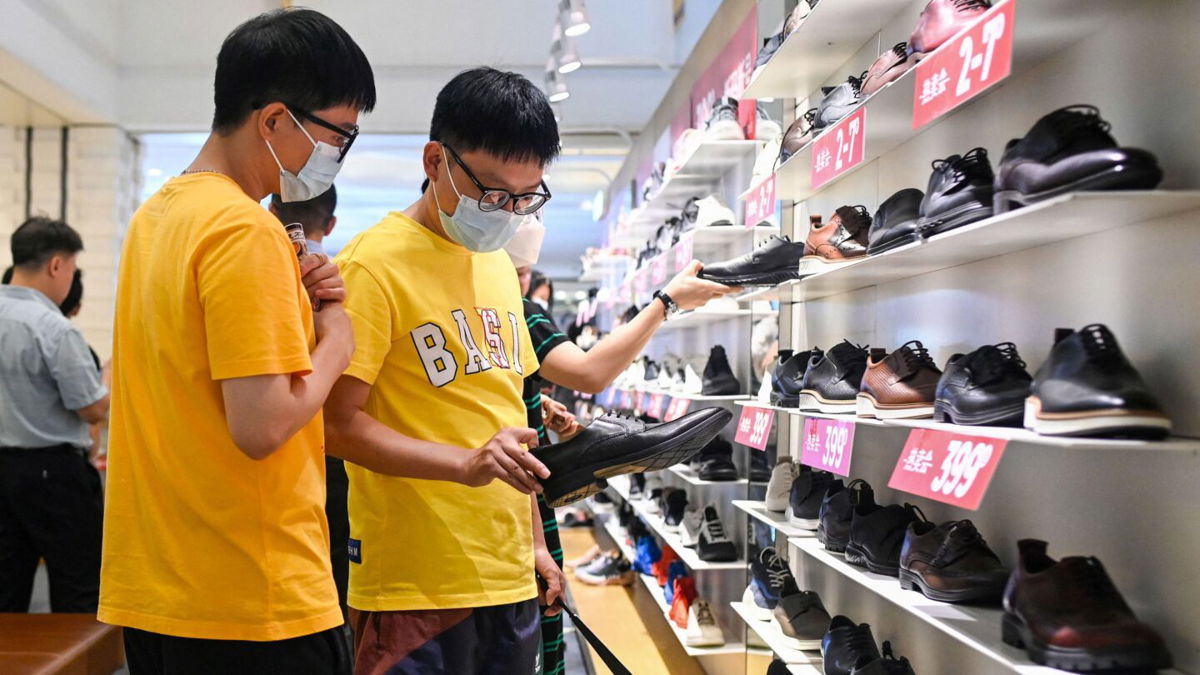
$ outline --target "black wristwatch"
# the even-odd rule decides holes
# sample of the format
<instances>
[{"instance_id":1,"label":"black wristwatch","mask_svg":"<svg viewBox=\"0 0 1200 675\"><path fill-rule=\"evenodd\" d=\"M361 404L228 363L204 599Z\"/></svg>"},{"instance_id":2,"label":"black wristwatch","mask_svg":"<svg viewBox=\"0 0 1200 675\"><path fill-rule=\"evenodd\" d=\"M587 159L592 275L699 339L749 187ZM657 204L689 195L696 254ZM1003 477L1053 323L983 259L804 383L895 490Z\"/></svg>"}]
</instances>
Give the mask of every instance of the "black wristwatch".
<instances>
[{"instance_id":1,"label":"black wristwatch","mask_svg":"<svg viewBox=\"0 0 1200 675\"><path fill-rule=\"evenodd\" d=\"M675 302L670 296L663 291L659 290L653 294L653 299L657 299L661 301L664 307L664 320L668 320L679 311L678 305Z\"/></svg>"}]
</instances>

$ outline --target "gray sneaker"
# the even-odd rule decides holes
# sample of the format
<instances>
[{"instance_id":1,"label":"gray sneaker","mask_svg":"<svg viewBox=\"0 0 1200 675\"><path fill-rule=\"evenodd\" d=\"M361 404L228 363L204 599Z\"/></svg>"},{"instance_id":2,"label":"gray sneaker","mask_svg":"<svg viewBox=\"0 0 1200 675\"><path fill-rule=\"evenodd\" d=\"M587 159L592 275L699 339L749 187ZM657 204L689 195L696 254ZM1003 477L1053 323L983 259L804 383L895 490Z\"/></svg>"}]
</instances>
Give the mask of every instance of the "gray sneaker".
<instances>
[{"instance_id":1,"label":"gray sneaker","mask_svg":"<svg viewBox=\"0 0 1200 675\"><path fill-rule=\"evenodd\" d=\"M780 513L785 512L789 504L790 493L792 484L799 472L798 468L790 456L780 456L772 471L767 488L765 500L765 507L768 511Z\"/></svg>"}]
</instances>

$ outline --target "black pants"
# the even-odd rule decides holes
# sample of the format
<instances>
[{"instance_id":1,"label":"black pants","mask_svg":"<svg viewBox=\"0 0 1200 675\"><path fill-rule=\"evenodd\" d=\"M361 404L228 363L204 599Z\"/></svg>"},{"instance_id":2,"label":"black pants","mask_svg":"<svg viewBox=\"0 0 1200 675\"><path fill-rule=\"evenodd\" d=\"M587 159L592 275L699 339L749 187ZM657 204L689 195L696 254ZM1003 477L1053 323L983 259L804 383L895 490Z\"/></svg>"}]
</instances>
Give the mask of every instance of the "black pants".
<instances>
[{"instance_id":1,"label":"black pants","mask_svg":"<svg viewBox=\"0 0 1200 675\"><path fill-rule=\"evenodd\" d=\"M327 499L325 509L330 535L333 575L343 616L348 619L347 601L349 560L348 549L348 541L350 537L350 528L348 518L348 479L343 460L326 456L326 467Z\"/></svg>"},{"instance_id":2,"label":"black pants","mask_svg":"<svg viewBox=\"0 0 1200 675\"><path fill-rule=\"evenodd\" d=\"M95 613L98 605L103 507L99 474L80 449L60 446L55 448L23 449L0 448L0 612L28 612L38 560L45 559L48 570L52 612Z\"/></svg>"},{"instance_id":3,"label":"black pants","mask_svg":"<svg viewBox=\"0 0 1200 675\"><path fill-rule=\"evenodd\" d=\"M273 673L286 673L290 675L351 675L349 655L339 627L309 635L285 640L264 642L198 639L169 636L128 628L124 628L124 643L130 675L229 675Z\"/></svg>"}]
</instances>

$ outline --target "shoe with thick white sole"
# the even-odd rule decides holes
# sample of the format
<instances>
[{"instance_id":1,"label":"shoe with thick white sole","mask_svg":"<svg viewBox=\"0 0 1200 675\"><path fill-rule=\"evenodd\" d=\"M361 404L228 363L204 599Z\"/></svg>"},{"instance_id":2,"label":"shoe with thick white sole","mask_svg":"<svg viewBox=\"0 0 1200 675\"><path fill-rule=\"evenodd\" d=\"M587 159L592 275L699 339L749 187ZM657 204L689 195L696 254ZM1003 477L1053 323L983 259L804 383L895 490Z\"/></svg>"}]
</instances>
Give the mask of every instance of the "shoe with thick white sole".
<instances>
[{"instance_id":1,"label":"shoe with thick white sole","mask_svg":"<svg viewBox=\"0 0 1200 675\"><path fill-rule=\"evenodd\" d=\"M722 646L726 643L724 636L707 601L697 598L689 608L685 642L687 646L696 647L713 647Z\"/></svg>"},{"instance_id":2,"label":"shoe with thick white sole","mask_svg":"<svg viewBox=\"0 0 1200 675\"><path fill-rule=\"evenodd\" d=\"M738 103L736 99L725 98L718 101L711 114L705 129L705 141L722 141L745 140L745 133L738 119Z\"/></svg>"},{"instance_id":3,"label":"shoe with thick white sole","mask_svg":"<svg viewBox=\"0 0 1200 675\"><path fill-rule=\"evenodd\" d=\"M752 619L764 622L770 622L774 617L772 612L773 608L768 603L767 599L752 581L746 588L741 601L745 611Z\"/></svg>"},{"instance_id":4,"label":"shoe with thick white sole","mask_svg":"<svg viewBox=\"0 0 1200 675\"><path fill-rule=\"evenodd\" d=\"M1085 414L1054 414L1041 412L1041 402L1035 397L1030 397L1025 404L1024 427L1041 435L1064 436L1119 436L1127 434L1140 437L1160 438L1168 434L1172 427L1170 419L1160 413L1148 411L1143 414L1116 408L1089 411Z\"/></svg>"},{"instance_id":5,"label":"shoe with thick white sole","mask_svg":"<svg viewBox=\"0 0 1200 675\"><path fill-rule=\"evenodd\" d=\"M679 531L681 543L684 547L693 548L697 546L704 521L703 513L698 509L688 509L685 513Z\"/></svg>"},{"instance_id":6,"label":"shoe with thick white sole","mask_svg":"<svg viewBox=\"0 0 1200 675\"><path fill-rule=\"evenodd\" d=\"M815 411L827 414L855 414L857 408L855 399L842 401L826 400L815 392L802 390L798 397L798 410L805 411Z\"/></svg>"},{"instance_id":7,"label":"shoe with thick white sole","mask_svg":"<svg viewBox=\"0 0 1200 675\"><path fill-rule=\"evenodd\" d=\"M791 506L789 506L786 515L787 520L790 525L802 529L814 531L818 529L819 523L819 519L806 519L796 517L794 512Z\"/></svg>"},{"instance_id":8,"label":"shoe with thick white sole","mask_svg":"<svg viewBox=\"0 0 1200 675\"><path fill-rule=\"evenodd\" d=\"M921 342L913 339L888 355L884 349L871 348L861 383L860 391L856 397L856 412L858 416L881 419L918 419L932 417L934 412L936 388L942 374Z\"/></svg>"},{"instance_id":9,"label":"shoe with thick white sole","mask_svg":"<svg viewBox=\"0 0 1200 675\"><path fill-rule=\"evenodd\" d=\"M684 384L681 392L686 395L691 395L695 396L700 395L703 389L703 382L701 378L690 364L685 366L684 375Z\"/></svg>"},{"instance_id":10,"label":"shoe with thick white sole","mask_svg":"<svg viewBox=\"0 0 1200 675\"><path fill-rule=\"evenodd\" d=\"M881 419L925 419L933 416L934 406L933 402L925 403L903 404L890 406L877 403L874 398L866 394L860 394L856 397L855 410L857 417Z\"/></svg>"},{"instance_id":11,"label":"shoe with thick white sole","mask_svg":"<svg viewBox=\"0 0 1200 675\"><path fill-rule=\"evenodd\" d=\"M683 218L695 228L713 227L725 227L732 226L736 219L735 213L714 194L703 198L694 198L686 204L682 212Z\"/></svg>"}]
</instances>

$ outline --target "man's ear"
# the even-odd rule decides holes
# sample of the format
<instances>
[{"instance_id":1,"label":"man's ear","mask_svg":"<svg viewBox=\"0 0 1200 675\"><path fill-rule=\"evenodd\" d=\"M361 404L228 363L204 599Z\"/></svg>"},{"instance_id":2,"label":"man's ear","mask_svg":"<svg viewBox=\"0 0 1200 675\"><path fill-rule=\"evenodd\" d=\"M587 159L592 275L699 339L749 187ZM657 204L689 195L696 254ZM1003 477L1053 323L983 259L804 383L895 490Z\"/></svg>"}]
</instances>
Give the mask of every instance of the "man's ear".
<instances>
[{"instance_id":1,"label":"man's ear","mask_svg":"<svg viewBox=\"0 0 1200 675\"><path fill-rule=\"evenodd\" d=\"M62 272L65 265L64 259L61 255L53 254L46 263L46 269L49 277L58 277Z\"/></svg>"},{"instance_id":2,"label":"man's ear","mask_svg":"<svg viewBox=\"0 0 1200 675\"><path fill-rule=\"evenodd\" d=\"M324 231L325 236L329 236L332 232L337 222L337 216L331 216L327 221L325 226Z\"/></svg>"},{"instance_id":3,"label":"man's ear","mask_svg":"<svg viewBox=\"0 0 1200 675\"><path fill-rule=\"evenodd\" d=\"M423 147L423 167L425 171L426 177L432 181L436 180L441 166L445 159L441 144L435 141L430 141Z\"/></svg>"},{"instance_id":4,"label":"man's ear","mask_svg":"<svg viewBox=\"0 0 1200 675\"><path fill-rule=\"evenodd\" d=\"M285 128L285 121L290 122L287 108L282 102L273 102L256 111L257 118L255 123L260 136L269 140L278 132Z\"/></svg>"}]
</instances>

